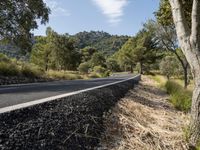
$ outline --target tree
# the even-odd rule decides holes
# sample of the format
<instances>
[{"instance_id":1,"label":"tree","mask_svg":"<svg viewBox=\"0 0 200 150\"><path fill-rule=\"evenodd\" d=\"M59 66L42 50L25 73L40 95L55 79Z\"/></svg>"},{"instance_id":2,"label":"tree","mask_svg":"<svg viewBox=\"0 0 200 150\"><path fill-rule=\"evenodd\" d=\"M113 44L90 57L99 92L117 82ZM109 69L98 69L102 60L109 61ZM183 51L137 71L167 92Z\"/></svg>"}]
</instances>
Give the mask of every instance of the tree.
<instances>
[{"instance_id":1,"label":"tree","mask_svg":"<svg viewBox=\"0 0 200 150\"><path fill-rule=\"evenodd\" d=\"M97 52L93 54L91 60L90 61L91 67L100 66L105 67L106 60L103 54L104 53L98 52Z\"/></svg>"},{"instance_id":2,"label":"tree","mask_svg":"<svg viewBox=\"0 0 200 150\"><path fill-rule=\"evenodd\" d=\"M123 67L126 72L127 68L130 68L130 71L133 72L133 68L136 64L136 63L133 59L132 51L133 51L137 44L136 39L137 38L132 37L134 38L131 38L124 44L120 50L116 53L118 61L122 69Z\"/></svg>"},{"instance_id":3,"label":"tree","mask_svg":"<svg viewBox=\"0 0 200 150\"><path fill-rule=\"evenodd\" d=\"M111 35L108 33L101 31L92 31L88 32L84 31L85 32L80 32L76 34L73 36L76 42L75 44L78 49L82 49L88 46L91 47L95 48L97 50L102 52L107 56L114 54L117 51L121 48L123 44L127 41L129 37L127 36L123 36Z\"/></svg>"},{"instance_id":4,"label":"tree","mask_svg":"<svg viewBox=\"0 0 200 150\"><path fill-rule=\"evenodd\" d=\"M190 66L191 70L194 80L195 87L193 93L192 101L191 114L190 133L190 137L189 141L191 146L191 148L197 146L198 143L200 139L200 8L200 1L198 0L193 0L192 6L191 17L191 24L188 23L189 21L186 16L185 9L183 6L183 1L181 0L169 0L173 17L173 20L175 25L179 43L182 51L186 58Z\"/></svg>"},{"instance_id":5,"label":"tree","mask_svg":"<svg viewBox=\"0 0 200 150\"><path fill-rule=\"evenodd\" d=\"M48 42L47 41L47 37L43 37L39 36L40 37L36 37L36 43L34 44L32 48L30 61L40 67L44 70L47 71L49 69L51 61L51 52L52 54L51 48Z\"/></svg>"},{"instance_id":6,"label":"tree","mask_svg":"<svg viewBox=\"0 0 200 150\"><path fill-rule=\"evenodd\" d=\"M189 83L188 79L188 75L189 65L185 57L182 52L178 46L178 41L175 28L173 24L171 25L162 25L154 21L150 20L144 25L146 29L150 32L154 32L154 37L159 41L159 45L162 50L166 50L172 53L176 56L177 59L180 63L183 69L184 81L184 86L186 89Z\"/></svg>"},{"instance_id":7,"label":"tree","mask_svg":"<svg viewBox=\"0 0 200 150\"><path fill-rule=\"evenodd\" d=\"M50 38L50 44L53 51L52 52L53 58L55 63L55 67L60 70L76 70L78 66L80 63L80 55L78 51L75 47L74 45L75 43L73 39L67 34L60 35L57 33L53 31L51 31Z\"/></svg>"},{"instance_id":8,"label":"tree","mask_svg":"<svg viewBox=\"0 0 200 150\"><path fill-rule=\"evenodd\" d=\"M82 62L86 62L89 61L94 53L98 51L94 48L89 46L88 46L82 49L81 50L81 58L82 56L81 60Z\"/></svg>"},{"instance_id":9,"label":"tree","mask_svg":"<svg viewBox=\"0 0 200 150\"><path fill-rule=\"evenodd\" d=\"M153 32L148 31L144 29L139 32L136 36L137 41L137 45L133 51L132 50L133 60L136 62L140 64L140 73L142 74L144 73L144 69L145 67L147 72L148 70L148 66L149 68L150 64L154 64L155 63L163 57L163 55L159 50L158 42L157 39L154 38L154 36Z\"/></svg>"},{"instance_id":10,"label":"tree","mask_svg":"<svg viewBox=\"0 0 200 150\"><path fill-rule=\"evenodd\" d=\"M162 56L160 51L158 51L158 43L155 39L153 33L148 31L144 28L142 30L138 32L136 36L129 39L116 54L115 54L121 67L125 68L125 71L128 65L128 69L129 67L132 72L133 70L133 68L138 62L140 66L140 73L143 74L144 72L149 70L151 64L153 64L159 60Z\"/></svg>"},{"instance_id":11,"label":"tree","mask_svg":"<svg viewBox=\"0 0 200 150\"><path fill-rule=\"evenodd\" d=\"M53 69L62 70L76 70L80 63L80 55L78 51L74 46L74 42L73 40L68 34L60 35L54 31L49 27L48 27L46 31L46 36L44 37L36 37L36 42L33 47L31 54L31 61L45 70L48 70L49 68Z\"/></svg>"},{"instance_id":12,"label":"tree","mask_svg":"<svg viewBox=\"0 0 200 150\"><path fill-rule=\"evenodd\" d=\"M163 59L162 60L160 64L160 69L163 75L164 74L168 79L169 81L170 77L175 76L177 73L178 67L179 69L179 63L178 65L177 59L172 56L167 56Z\"/></svg>"},{"instance_id":13,"label":"tree","mask_svg":"<svg viewBox=\"0 0 200 150\"><path fill-rule=\"evenodd\" d=\"M106 60L106 65L107 69L113 72L115 72L120 71L120 67L116 59L112 56L110 57Z\"/></svg>"},{"instance_id":14,"label":"tree","mask_svg":"<svg viewBox=\"0 0 200 150\"><path fill-rule=\"evenodd\" d=\"M37 24L37 20L39 19L41 20L41 24L45 24L49 20L48 16L50 12L50 10L43 1L44 0L36 0L38 1L32 0L1 0L0 3L0 39L6 39L12 42L19 47L24 50L30 50L30 49L32 45L32 34L29 32L33 29L35 29L38 27Z\"/></svg>"}]
</instances>

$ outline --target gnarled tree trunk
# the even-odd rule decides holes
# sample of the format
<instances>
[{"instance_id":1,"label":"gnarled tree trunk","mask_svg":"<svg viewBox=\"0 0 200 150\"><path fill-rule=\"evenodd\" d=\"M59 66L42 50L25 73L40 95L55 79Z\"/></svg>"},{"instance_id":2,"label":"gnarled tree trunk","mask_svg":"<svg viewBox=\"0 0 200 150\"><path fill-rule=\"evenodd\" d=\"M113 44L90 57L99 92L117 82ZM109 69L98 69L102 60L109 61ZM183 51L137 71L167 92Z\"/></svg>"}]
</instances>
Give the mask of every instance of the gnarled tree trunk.
<instances>
[{"instance_id":1,"label":"gnarled tree trunk","mask_svg":"<svg viewBox=\"0 0 200 150\"><path fill-rule=\"evenodd\" d=\"M193 0L192 16L192 20L191 29L188 27L187 22L185 18L182 2L182 0L169 0L172 10L173 18L175 25L179 43L182 50L190 66L193 75L195 86L195 88L193 92L192 102L191 113L190 134L190 141L191 147L195 147L200 141L200 0Z\"/></svg>"}]
</instances>

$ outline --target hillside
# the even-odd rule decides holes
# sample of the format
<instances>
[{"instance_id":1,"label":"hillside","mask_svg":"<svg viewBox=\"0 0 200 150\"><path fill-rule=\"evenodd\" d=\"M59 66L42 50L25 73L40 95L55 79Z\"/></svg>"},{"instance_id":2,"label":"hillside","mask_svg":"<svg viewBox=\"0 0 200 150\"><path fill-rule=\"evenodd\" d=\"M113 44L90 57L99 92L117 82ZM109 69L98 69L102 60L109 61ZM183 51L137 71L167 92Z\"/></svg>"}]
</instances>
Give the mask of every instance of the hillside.
<instances>
[{"instance_id":1,"label":"hillside","mask_svg":"<svg viewBox=\"0 0 200 150\"><path fill-rule=\"evenodd\" d=\"M70 35L70 37L74 38L76 46L79 49L81 49L87 46L90 46L95 48L100 51L104 52L104 54L108 55L112 55L112 54L120 49L125 43L129 38L129 36L124 36L112 35L106 32L100 31L92 31L88 32L84 31L85 32L80 32L74 35ZM17 58L21 58L22 56L22 55L18 48L8 44L9 45L2 45L1 43L0 48L0 53L6 54L7 56Z\"/></svg>"},{"instance_id":2,"label":"hillside","mask_svg":"<svg viewBox=\"0 0 200 150\"><path fill-rule=\"evenodd\" d=\"M101 31L92 31L88 32L84 31L85 32L80 32L72 36L75 39L77 48L80 49L85 48L83 47L89 46L93 47L101 51L106 53L104 54L110 55L119 50L122 46L129 38L129 36L125 36L111 35L108 33Z\"/></svg>"}]
</instances>

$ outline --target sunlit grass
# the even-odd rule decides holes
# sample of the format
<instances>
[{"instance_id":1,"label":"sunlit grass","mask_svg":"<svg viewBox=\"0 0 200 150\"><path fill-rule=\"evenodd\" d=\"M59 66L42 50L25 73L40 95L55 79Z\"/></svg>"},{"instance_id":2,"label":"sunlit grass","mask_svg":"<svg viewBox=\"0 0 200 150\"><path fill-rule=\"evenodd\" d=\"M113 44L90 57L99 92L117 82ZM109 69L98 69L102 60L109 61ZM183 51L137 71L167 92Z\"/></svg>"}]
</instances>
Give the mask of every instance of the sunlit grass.
<instances>
[{"instance_id":1,"label":"sunlit grass","mask_svg":"<svg viewBox=\"0 0 200 150\"><path fill-rule=\"evenodd\" d=\"M192 80L188 86L188 89L184 89L184 81L180 79L173 79L167 80L167 78L161 75L156 75L154 76L148 76L152 79L158 83L158 87L162 89L166 90L166 91L170 96L170 101L174 106L177 109L182 111L187 112L190 110L191 106L192 96L193 82Z\"/></svg>"},{"instance_id":2,"label":"sunlit grass","mask_svg":"<svg viewBox=\"0 0 200 150\"><path fill-rule=\"evenodd\" d=\"M153 75L148 75L148 77L149 77L155 81L157 82L157 87L163 89L164 89L165 85L167 81L167 78L164 76L160 75L156 75L152 76Z\"/></svg>"},{"instance_id":3,"label":"sunlit grass","mask_svg":"<svg viewBox=\"0 0 200 150\"><path fill-rule=\"evenodd\" d=\"M46 77L49 78L56 79L61 80L59 79L68 80L83 79L82 75L80 75L80 74L69 71L58 71L50 70L46 72Z\"/></svg>"}]
</instances>

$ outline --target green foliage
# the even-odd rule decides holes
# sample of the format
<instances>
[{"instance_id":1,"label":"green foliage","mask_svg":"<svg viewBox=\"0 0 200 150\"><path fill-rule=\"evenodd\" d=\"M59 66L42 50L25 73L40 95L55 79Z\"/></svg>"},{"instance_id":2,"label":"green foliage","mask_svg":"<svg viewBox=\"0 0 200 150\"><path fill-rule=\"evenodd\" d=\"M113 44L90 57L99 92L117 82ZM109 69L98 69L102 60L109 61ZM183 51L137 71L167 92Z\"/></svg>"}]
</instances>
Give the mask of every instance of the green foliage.
<instances>
[{"instance_id":1,"label":"green foliage","mask_svg":"<svg viewBox=\"0 0 200 150\"><path fill-rule=\"evenodd\" d=\"M137 45L136 40L135 38L130 38L122 47L116 54L117 59L119 64L122 69L123 67L123 70L126 70L128 66L130 69L130 67L135 65L136 62L135 62L133 58L133 54L132 52L136 46Z\"/></svg>"},{"instance_id":2,"label":"green foliage","mask_svg":"<svg viewBox=\"0 0 200 150\"><path fill-rule=\"evenodd\" d=\"M0 54L0 62L10 63L10 59L5 55L1 53Z\"/></svg>"},{"instance_id":3,"label":"green foliage","mask_svg":"<svg viewBox=\"0 0 200 150\"><path fill-rule=\"evenodd\" d=\"M27 64L23 64L21 68L20 72L23 76L32 78L41 77L42 77L43 72L36 66L31 64L25 63Z\"/></svg>"},{"instance_id":4,"label":"green foliage","mask_svg":"<svg viewBox=\"0 0 200 150\"><path fill-rule=\"evenodd\" d=\"M78 68L79 72L84 73L85 73L85 74L89 72L90 66L91 65L87 62L83 63L81 63Z\"/></svg>"},{"instance_id":5,"label":"green foliage","mask_svg":"<svg viewBox=\"0 0 200 150\"><path fill-rule=\"evenodd\" d=\"M50 44L47 43L47 38L45 37L36 37L36 43L32 48L30 61L34 64L40 67L44 70L48 70L50 66L51 53L51 49Z\"/></svg>"},{"instance_id":6,"label":"green foliage","mask_svg":"<svg viewBox=\"0 0 200 150\"><path fill-rule=\"evenodd\" d=\"M100 66L95 66L93 69L93 71L100 74L104 74L106 71L106 69L104 67Z\"/></svg>"},{"instance_id":7,"label":"green foliage","mask_svg":"<svg viewBox=\"0 0 200 150\"><path fill-rule=\"evenodd\" d=\"M15 59L11 59L6 56L2 54L0 54L0 75L7 76L23 76L33 78L37 77L41 77L43 73L42 73L41 69L36 66L32 64L26 63L19 61L18 61Z\"/></svg>"},{"instance_id":8,"label":"green foliage","mask_svg":"<svg viewBox=\"0 0 200 150\"><path fill-rule=\"evenodd\" d=\"M192 96L192 92L185 89L180 85L177 83L173 81L167 81L165 87L167 91L170 95L170 101L177 109L185 112L189 112L189 111L191 107Z\"/></svg>"},{"instance_id":9,"label":"green foliage","mask_svg":"<svg viewBox=\"0 0 200 150\"><path fill-rule=\"evenodd\" d=\"M90 61L91 67L100 66L105 67L106 66L105 62L106 64L106 60L103 54L104 53L98 52L96 54L95 52L92 56Z\"/></svg>"},{"instance_id":10,"label":"green foliage","mask_svg":"<svg viewBox=\"0 0 200 150\"><path fill-rule=\"evenodd\" d=\"M100 74L93 72L87 76L90 78L98 78L102 77Z\"/></svg>"},{"instance_id":11,"label":"green foliage","mask_svg":"<svg viewBox=\"0 0 200 150\"><path fill-rule=\"evenodd\" d=\"M161 0L160 5L158 10L155 14L156 17L159 23L165 26L172 25L174 25L172 16L171 7L169 1L170 0ZM192 4L193 0L182 0L182 4L183 4L184 11L188 25L191 25L191 16Z\"/></svg>"},{"instance_id":12,"label":"green foliage","mask_svg":"<svg viewBox=\"0 0 200 150\"><path fill-rule=\"evenodd\" d=\"M117 61L114 57L111 57L106 60L106 65L107 69L113 72L119 72L120 71L120 67Z\"/></svg>"},{"instance_id":13,"label":"green foliage","mask_svg":"<svg viewBox=\"0 0 200 150\"><path fill-rule=\"evenodd\" d=\"M95 48L88 46L82 49L81 50L81 58L82 62L86 62L90 60L93 54L97 52L97 50Z\"/></svg>"},{"instance_id":14,"label":"green foliage","mask_svg":"<svg viewBox=\"0 0 200 150\"><path fill-rule=\"evenodd\" d=\"M60 35L53 31L52 30L51 38L50 43L51 41L52 52L52 56L55 63L55 67L62 70L76 70L77 67L80 62L80 56L77 50L75 49L74 44L74 40L69 37L69 35L65 34L64 35Z\"/></svg>"},{"instance_id":15,"label":"green foliage","mask_svg":"<svg viewBox=\"0 0 200 150\"><path fill-rule=\"evenodd\" d=\"M15 76L19 75L20 70L18 69L20 68L16 67L18 66L13 63L1 62L0 63L0 75L7 76Z\"/></svg>"},{"instance_id":16,"label":"green foliage","mask_svg":"<svg viewBox=\"0 0 200 150\"><path fill-rule=\"evenodd\" d=\"M177 59L175 58L177 57L171 56L167 56L163 59L162 60L160 64L160 67L161 73L167 77L169 79L170 77L178 75L180 71L179 71L181 67Z\"/></svg>"},{"instance_id":17,"label":"green foliage","mask_svg":"<svg viewBox=\"0 0 200 150\"><path fill-rule=\"evenodd\" d=\"M88 46L92 47L101 52L105 53L106 56L109 56L113 54L121 48L123 44L127 41L129 37L127 36L123 36L111 35L105 32L95 31L87 32L86 31L78 33L72 37L76 40L76 44L75 44L78 49L82 49Z\"/></svg>"},{"instance_id":18,"label":"green foliage","mask_svg":"<svg viewBox=\"0 0 200 150\"><path fill-rule=\"evenodd\" d=\"M50 12L50 10L43 1L44 0L36 0L38 1L32 0L19 0L21 1L15 0L4 0L0 2L0 39L4 38L9 40L13 42L22 49L25 50L30 50L30 48L32 44L32 34L29 32L33 29L35 29L38 27L37 22L38 19L40 19L42 24L44 24L49 21L48 20L48 16Z\"/></svg>"},{"instance_id":19,"label":"green foliage","mask_svg":"<svg viewBox=\"0 0 200 150\"><path fill-rule=\"evenodd\" d=\"M162 56L160 52L158 50L158 44L154 37L154 35L152 31L148 31L144 29L143 29L134 37L129 39L123 46L115 55L120 65L123 70L127 70L127 68L130 68L131 71L133 71L133 66L135 66L138 62L140 65L140 72L143 73L143 70L148 71L151 64L153 64L159 60Z\"/></svg>"},{"instance_id":20,"label":"green foliage","mask_svg":"<svg viewBox=\"0 0 200 150\"><path fill-rule=\"evenodd\" d=\"M106 77L110 75L110 71L109 70L105 70L107 69L101 66L95 66L93 69L94 72L98 74L102 77Z\"/></svg>"},{"instance_id":21,"label":"green foliage","mask_svg":"<svg viewBox=\"0 0 200 150\"><path fill-rule=\"evenodd\" d=\"M60 70L76 70L81 61L80 59L80 55L78 51L74 46L75 42L74 41L68 34L60 35L52 30L49 26L46 31L47 35L46 37L37 37L36 39L36 43L33 47L31 54L31 62L37 65L45 70L51 69Z\"/></svg>"}]
</instances>

